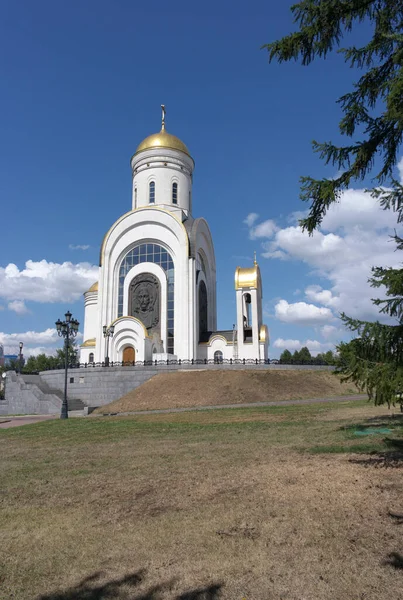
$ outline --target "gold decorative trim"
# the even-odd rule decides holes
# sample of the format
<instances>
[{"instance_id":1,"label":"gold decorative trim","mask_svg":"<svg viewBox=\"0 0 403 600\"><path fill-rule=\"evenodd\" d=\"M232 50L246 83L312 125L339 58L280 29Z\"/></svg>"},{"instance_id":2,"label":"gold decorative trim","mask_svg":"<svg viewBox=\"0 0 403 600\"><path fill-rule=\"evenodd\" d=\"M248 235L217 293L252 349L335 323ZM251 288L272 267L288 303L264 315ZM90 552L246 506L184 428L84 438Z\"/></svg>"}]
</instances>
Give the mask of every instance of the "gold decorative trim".
<instances>
[{"instance_id":1,"label":"gold decorative trim","mask_svg":"<svg viewBox=\"0 0 403 600\"><path fill-rule=\"evenodd\" d=\"M269 342L269 334L267 325L263 325L265 324L261 325L259 333L259 341L263 343Z\"/></svg>"},{"instance_id":2,"label":"gold decorative trim","mask_svg":"<svg viewBox=\"0 0 403 600\"><path fill-rule=\"evenodd\" d=\"M96 340L94 337L83 342L84 343L79 346L82 348L91 347L95 347L96 345Z\"/></svg>"},{"instance_id":3,"label":"gold decorative trim","mask_svg":"<svg viewBox=\"0 0 403 600\"><path fill-rule=\"evenodd\" d=\"M96 292L98 292L98 281L94 283L85 293Z\"/></svg>"}]
</instances>

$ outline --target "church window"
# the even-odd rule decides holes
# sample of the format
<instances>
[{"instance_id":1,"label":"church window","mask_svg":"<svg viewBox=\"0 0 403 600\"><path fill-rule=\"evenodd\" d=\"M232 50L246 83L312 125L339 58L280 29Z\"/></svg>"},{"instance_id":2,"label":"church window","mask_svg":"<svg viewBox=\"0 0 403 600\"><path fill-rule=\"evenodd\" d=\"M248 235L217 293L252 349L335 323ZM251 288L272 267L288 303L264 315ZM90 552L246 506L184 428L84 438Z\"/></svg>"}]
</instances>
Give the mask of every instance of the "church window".
<instances>
[{"instance_id":1,"label":"church window","mask_svg":"<svg viewBox=\"0 0 403 600\"><path fill-rule=\"evenodd\" d=\"M162 267L166 273L167 279L167 352L173 354L174 352L174 264L171 256L167 250L158 244L141 244L130 250L123 259L119 271L118 317L123 316L123 303L124 283L126 276L132 267L144 262L150 262L158 265Z\"/></svg>"},{"instance_id":2,"label":"church window","mask_svg":"<svg viewBox=\"0 0 403 600\"><path fill-rule=\"evenodd\" d=\"M135 208L137 208L137 187L136 186L134 191L135 193Z\"/></svg>"},{"instance_id":3,"label":"church window","mask_svg":"<svg viewBox=\"0 0 403 600\"><path fill-rule=\"evenodd\" d=\"M89 356L89 362L91 365L94 361L94 353L90 353Z\"/></svg>"},{"instance_id":4,"label":"church window","mask_svg":"<svg viewBox=\"0 0 403 600\"><path fill-rule=\"evenodd\" d=\"M243 318L244 324L244 341L248 341L248 342L252 341L252 324L251 301L251 295L248 293L244 295L244 314Z\"/></svg>"},{"instance_id":5,"label":"church window","mask_svg":"<svg viewBox=\"0 0 403 600\"><path fill-rule=\"evenodd\" d=\"M202 280L200 283L198 293L198 299L199 321L199 340L201 340L208 329L208 306L207 289L204 281Z\"/></svg>"},{"instance_id":6,"label":"church window","mask_svg":"<svg viewBox=\"0 0 403 600\"><path fill-rule=\"evenodd\" d=\"M149 184L149 203L155 203L155 182L153 181L152 180Z\"/></svg>"},{"instance_id":7,"label":"church window","mask_svg":"<svg viewBox=\"0 0 403 600\"><path fill-rule=\"evenodd\" d=\"M173 204L177 204L178 202L178 185L175 181L172 185L172 202Z\"/></svg>"}]
</instances>

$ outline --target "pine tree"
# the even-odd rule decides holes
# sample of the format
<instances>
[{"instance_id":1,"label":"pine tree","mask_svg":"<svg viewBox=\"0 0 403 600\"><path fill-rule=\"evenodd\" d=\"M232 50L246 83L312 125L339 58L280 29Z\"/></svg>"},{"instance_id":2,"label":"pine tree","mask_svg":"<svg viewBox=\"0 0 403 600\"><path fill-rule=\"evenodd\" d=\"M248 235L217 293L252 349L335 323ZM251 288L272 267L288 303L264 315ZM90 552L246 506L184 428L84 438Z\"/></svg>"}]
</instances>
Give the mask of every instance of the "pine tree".
<instances>
[{"instance_id":1,"label":"pine tree","mask_svg":"<svg viewBox=\"0 0 403 600\"><path fill-rule=\"evenodd\" d=\"M291 352L287 349L285 349L280 356L280 362L283 364L291 364L292 362L292 356Z\"/></svg>"},{"instance_id":2,"label":"pine tree","mask_svg":"<svg viewBox=\"0 0 403 600\"><path fill-rule=\"evenodd\" d=\"M336 166L341 174L334 179L317 179L307 176L301 178L301 199L310 203L309 215L299 223L310 235L320 225L329 207L341 198L341 193L355 181L363 181L372 172L376 158L378 169L373 175L374 187L371 192L383 209L396 211L398 224L403 221L403 188L393 175L402 141L403 129L403 0L303 0L291 8L299 29L294 33L264 46L269 51L269 61L301 60L303 65L308 65L316 58L325 58L335 48L344 55L347 65L363 71L352 91L343 95L339 100L344 115L339 124L340 133L350 138L361 136L341 148L329 142L321 143L314 141L313 148L325 162ZM386 325L355 320L342 313L342 319L347 327L359 337L350 342L339 345L339 370L346 379L351 379L378 404L395 402L396 392L403 391L403 269L387 269L375 267L370 282L373 287L385 286L387 298L374 300L383 313L395 319L396 325ZM339 48L343 37L364 22L371 27L372 35L368 43L361 47ZM395 241L399 250L403 249L403 240L395 234Z\"/></svg>"},{"instance_id":3,"label":"pine tree","mask_svg":"<svg viewBox=\"0 0 403 600\"><path fill-rule=\"evenodd\" d=\"M310 352L308 348L303 346L299 352L299 359L300 363L305 364L310 364L312 361L312 357Z\"/></svg>"}]
</instances>

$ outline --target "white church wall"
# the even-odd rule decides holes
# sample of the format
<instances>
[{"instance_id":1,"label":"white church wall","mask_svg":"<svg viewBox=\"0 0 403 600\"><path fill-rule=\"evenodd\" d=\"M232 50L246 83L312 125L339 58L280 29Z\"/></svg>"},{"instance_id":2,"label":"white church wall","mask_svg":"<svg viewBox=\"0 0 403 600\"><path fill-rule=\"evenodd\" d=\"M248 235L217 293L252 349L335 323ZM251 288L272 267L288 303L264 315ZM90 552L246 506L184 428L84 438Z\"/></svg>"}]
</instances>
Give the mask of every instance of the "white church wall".
<instances>
[{"instance_id":1,"label":"white church wall","mask_svg":"<svg viewBox=\"0 0 403 600\"><path fill-rule=\"evenodd\" d=\"M218 357L216 356L216 352L222 352L222 358L228 360L233 358L233 345L228 343L228 342L224 337L220 336L215 336L210 342L207 348L207 360L218 360Z\"/></svg>"},{"instance_id":2,"label":"white church wall","mask_svg":"<svg viewBox=\"0 0 403 600\"><path fill-rule=\"evenodd\" d=\"M192 173L194 166L193 160L181 152L165 148L144 151L132 158L133 184L133 192L132 209L150 205L149 198L149 182L155 181L155 205L163 205L167 207L179 207L188 214L190 209L192 186ZM177 206L172 203L172 185L175 181L178 185L178 191Z\"/></svg>"},{"instance_id":3,"label":"white church wall","mask_svg":"<svg viewBox=\"0 0 403 600\"><path fill-rule=\"evenodd\" d=\"M85 341L96 337L97 325L98 296L98 292L85 292L84 324L83 339Z\"/></svg>"},{"instance_id":4,"label":"white church wall","mask_svg":"<svg viewBox=\"0 0 403 600\"><path fill-rule=\"evenodd\" d=\"M79 357L80 363L90 363L90 354L93 354L95 357L95 347L83 347L85 348L80 348Z\"/></svg>"},{"instance_id":5,"label":"white church wall","mask_svg":"<svg viewBox=\"0 0 403 600\"><path fill-rule=\"evenodd\" d=\"M115 328L113 337L109 340L109 355L110 361L123 361L123 352L126 347L133 347L135 351L135 360L140 361L149 360L152 354L151 341L148 337L145 328L139 320L133 317L126 316L114 321Z\"/></svg>"},{"instance_id":6,"label":"white church wall","mask_svg":"<svg viewBox=\"0 0 403 600\"><path fill-rule=\"evenodd\" d=\"M103 361L104 354L99 343L102 339L102 326L110 323L117 318L118 299L119 268L123 258L130 249L141 243L156 243L165 247L173 259L175 271L175 354L184 358L192 358L193 348L189 348L189 339L188 332L190 325L189 320L188 275L188 240L186 231L183 226L172 214L158 207L152 208L147 207L128 213L111 228L104 243L102 258L103 262L99 285L99 305L97 331L97 360Z\"/></svg>"},{"instance_id":7,"label":"white church wall","mask_svg":"<svg viewBox=\"0 0 403 600\"><path fill-rule=\"evenodd\" d=\"M259 339L260 322L258 306L258 290L253 288L244 288L236 290L237 320L237 332L238 354L238 359L263 359L265 354L261 354ZM251 298L251 305L250 305L252 325L252 342L244 342L244 317L246 317L245 301L244 300L245 294L250 294Z\"/></svg>"},{"instance_id":8,"label":"white church wall","mask_svg":"<svg viewBox=\"0 0 403 600\"><path fill-rule=\"evenodd\" d=\"M196 239L196 252L201 254L204 260L206 268L206 284L208 295L208 328L211 332L217 329L216 289L216 266L214 248L211 233L208 227L207 222L203 219L199 219L197 224Z\"/></svg>"}]
</instances>

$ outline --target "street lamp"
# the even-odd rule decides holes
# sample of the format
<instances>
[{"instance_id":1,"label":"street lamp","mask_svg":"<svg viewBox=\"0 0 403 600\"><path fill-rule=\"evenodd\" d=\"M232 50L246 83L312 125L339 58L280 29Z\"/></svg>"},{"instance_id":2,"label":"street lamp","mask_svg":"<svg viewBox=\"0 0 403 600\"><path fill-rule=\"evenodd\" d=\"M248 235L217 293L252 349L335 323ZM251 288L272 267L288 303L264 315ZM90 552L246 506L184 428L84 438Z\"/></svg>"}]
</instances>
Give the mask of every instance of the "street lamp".
<instances>
[{"instance_id":1,"label":"street lamp","mask_svg":"<svg viewBox=\"0 0 403 600\"><path fill-rule=\"evenodd\" d=\"M67 386L68 368L68 352L70 344L70 339L75 338L78 332L79 322L75 319L71 319L72 315L68 310L65 316L65 321L57 320L55 324L59 336L65 338L64 347L65 345L65 376L64 395L60 418L63 419L67 419L68 417Z\"/></svg>"},{"instance_id":2,"label":"street lamp","mask_svg":"<svg viewBox=\"0 0 403 600\"><path fill-rule=\"evenodd\" d=\"M19 374L21 374L22 366L22 356L23 342L20 342L19 345Z\"/></svg>"},{"instance_id":3,"label":"street lamp","mask_svg":"<svg viewBox=\"0 0 403 600\"><path fill-rule=\"evenodd\" d=\"M106 340L106 349L105 362L105 366L109 366L109 358L108 353L109 355L109 338L114 336L114 330L115 326L113 324L109 326L105 325L103 327L103 335Z\"/></svg>"}]
</instances>

